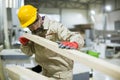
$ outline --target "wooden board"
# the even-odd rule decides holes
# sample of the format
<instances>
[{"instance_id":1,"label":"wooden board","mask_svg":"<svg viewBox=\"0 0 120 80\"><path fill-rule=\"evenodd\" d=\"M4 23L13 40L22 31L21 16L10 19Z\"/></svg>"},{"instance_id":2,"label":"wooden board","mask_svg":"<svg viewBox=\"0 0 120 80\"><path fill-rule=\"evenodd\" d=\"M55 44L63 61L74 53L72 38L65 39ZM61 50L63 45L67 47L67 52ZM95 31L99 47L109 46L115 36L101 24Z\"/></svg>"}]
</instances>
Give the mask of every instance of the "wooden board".
<instances>
[{"instance_id":1,"label":"wooden board","mask_svg":"<svg viewBox=\"0 0 120 80\"><path fill-rule=\"evenodd\" d=\"M6 71L8 74L9 78L11 78L13 80L50 80L48 78L42 75L32 71L23 67L17 66L8 66L7 68L6 66Z\"/></svg>"},{"instance_id":2,"label":"wooden board","mask_svg":"<svg viewBox=\"0 0 120 80\"><path fill-rule=\"evenodd\" d=\"M0 56L0 80L5 80L4 71L3 70L3 66L2 61ZM1 51L3 50L3 45L0 45L0 53L1 55Z\"/></svg>"},{"instance_id":3,"label":"wooden board","mask_svg":"<svg viewBox=\"0 0 120 80\"><path fill-rule=\"evenodd\" d=\"M1 57L0 58L0 80L5 80L4 75L3 67Z\"/></svg>"},{"instance_id":4,"label":"wooden board","mask_svg":"<svg viewBox=\"0 0 120 80\"><path fill-rule=\"evenodd\" d=\"M70 50L62 49L58 48L58 44L49 40L43 38L35 35L29 34L24 34L23 36L28 39L36 43L49 49L61 55L73 60L81 63L93 69L97 70L110 76L119 80L120 80L120 67L116 65L109 63L101 59L96 58L88 55L82 52L75 50Z\"/></svg>"}]
</instances>

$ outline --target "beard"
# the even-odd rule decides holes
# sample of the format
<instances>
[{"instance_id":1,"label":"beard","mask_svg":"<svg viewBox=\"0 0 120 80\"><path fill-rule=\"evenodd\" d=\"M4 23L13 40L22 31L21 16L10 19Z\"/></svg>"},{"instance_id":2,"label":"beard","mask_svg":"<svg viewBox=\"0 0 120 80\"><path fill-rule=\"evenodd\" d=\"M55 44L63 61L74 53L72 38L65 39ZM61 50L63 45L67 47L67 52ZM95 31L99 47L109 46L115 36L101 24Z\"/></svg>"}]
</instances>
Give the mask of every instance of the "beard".
<instances>
[{"instance_id":1,"label":"beard","mask_svg":"<svg viewBox=\"0 0 120 80\"><path fill-rule=\"evenodd\" d=\"M48 31L44 29L42 24L41 27L37 28L36 30L32 31L32 35L33 34L37 35L41 37L45 37L45 36L47 32Z\"/></svg>"}]
</instances>

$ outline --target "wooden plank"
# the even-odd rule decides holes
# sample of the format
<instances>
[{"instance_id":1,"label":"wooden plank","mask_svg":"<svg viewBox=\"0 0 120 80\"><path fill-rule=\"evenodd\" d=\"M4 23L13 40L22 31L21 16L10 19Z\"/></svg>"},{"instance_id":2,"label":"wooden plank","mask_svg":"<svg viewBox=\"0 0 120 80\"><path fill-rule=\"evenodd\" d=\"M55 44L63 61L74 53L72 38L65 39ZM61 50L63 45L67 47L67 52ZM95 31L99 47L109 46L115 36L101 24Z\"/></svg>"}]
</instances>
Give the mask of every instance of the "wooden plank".
<instances>
[{"instance_id":1,"label":"wooden plank","mask_svg":"<svg viewBox=\"0 0 120 80\"><path fill-rule=\"evenodd\" d=\"M11 78L13 80L50 80L48 78L42 75L32 71L23 67L17 66L8 66L6 67L6 71L8 74L9 78Z\"/></svg>"},{"instance_id":2,"label":"wooden plank","mask_svg":"<svg viewBox=\"0 0 120 80\"><path fill-rule=\"evenodd\" d=\"M5 80L5 78L3 68L1 57L0 58L0 80Z\"/></svg>"},{"instance_id":3,"label":"wooden plank","mask_svg":"<svg viewBox=\"0 0 120 80\"><path fill-rule=\"evenodd\" d=\"M58 44L49 40L43 38L35 35L29 34L24 34L23 36L28 39L36 43L49 49L61 55L73 60L81 63L91 68L99 71L108 75L112 77L120 80L120 67L116 65L109 63L101 59L96 58L88 55L82 52L75 50L70 50L62 49L58 48Z\"/></svg>"},{"instance_id":4,"label":"wooden plank","mask_svg":"<svg viewBox=\"0 0 120 80\"><path fill-rule=\"evenodd\" d=\"M5 80L5 78L3 69L3 65L2 60L0 55L0 80ZM0 45L0 53L1 55L1 51L3 50L3 45Z\"/></svg>"}]
</instances>

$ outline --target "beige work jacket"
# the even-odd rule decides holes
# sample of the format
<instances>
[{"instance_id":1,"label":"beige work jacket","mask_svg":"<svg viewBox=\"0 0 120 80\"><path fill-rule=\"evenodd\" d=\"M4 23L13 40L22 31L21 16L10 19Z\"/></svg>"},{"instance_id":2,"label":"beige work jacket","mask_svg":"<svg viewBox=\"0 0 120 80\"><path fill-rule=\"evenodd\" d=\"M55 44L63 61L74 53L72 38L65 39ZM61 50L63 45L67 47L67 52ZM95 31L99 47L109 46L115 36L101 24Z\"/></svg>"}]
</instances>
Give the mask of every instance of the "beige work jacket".
<instances>
[{"instance_id":1,"label":"beige work jacket","mask_svg":"<svg viewBox=\"0 0 120 80\"><path fill-rule=\"evenodd\" d=\"M38 63L38 64L42 66L42 68L46 70L48 74L51 74L52 75L56 73L57 72L61 71L65 71L72 70L73 66L73 61L56 53L45 48L35 43L31 42L28 42L30 43L25 46L21 45L21 50L26 54L30 56L33 56L31 55L35 54L35 59ZM79 45L79 49L84 45L84 41L82 37L79 33L75 32L72 32L70 31L60 23L56 22L57 21L52 21L45 16L44 22L43 25L44 29L48 31L45 34L45 38L55 42L58 41L70 41L70 42L74 41L78 43Z\"/></svg>"}]
</instances>

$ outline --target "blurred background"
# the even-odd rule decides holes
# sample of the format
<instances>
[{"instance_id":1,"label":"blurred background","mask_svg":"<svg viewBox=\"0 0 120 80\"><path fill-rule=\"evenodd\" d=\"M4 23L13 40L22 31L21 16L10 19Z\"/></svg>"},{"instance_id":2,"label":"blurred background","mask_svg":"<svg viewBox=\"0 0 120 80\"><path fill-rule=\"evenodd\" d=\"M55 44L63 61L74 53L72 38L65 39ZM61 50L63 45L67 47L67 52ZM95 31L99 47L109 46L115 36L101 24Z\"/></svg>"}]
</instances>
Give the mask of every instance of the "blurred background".
<instances>
[{"instance_id":1,"label":"blurred background","mask_svg":"<svg viewBox=\"0 0 120 80\"><path fill-rule=\"evenodd\" d=\"M19 8L24 5L29 4L30 4L34 6L39 9L40 15L45 16L43 15L47 15L50 19L60 22L67 27L70 31L77 32L81 33L84 38L85 44L83 48L80 51L84 52L89 54L89 51L98 55L99 55L98 58L105 60L116 65L120 66L120 4L120 0L0 0L0 52L1 61L0 64L1 64L0 71L0 80L4 79L8 80L7 76L6 76L3 68L8 65L20 65L26 67L34 67L35 65L34 56L30 58L24 55L20 50L20 43L17 39L24 33L30 33L30 30L26 28L27 29L22 29L18 20L17 13ZM98 80L116 80L109 76L96 71L89 68L76 62L74 66L74 74L76 74L74 78L74 80L87 80L93 78L91 79ZM92 77L88 76L92 74ZM81 68L81 69L78 68L82 67Z\"/></svg>"}]
</instances>

